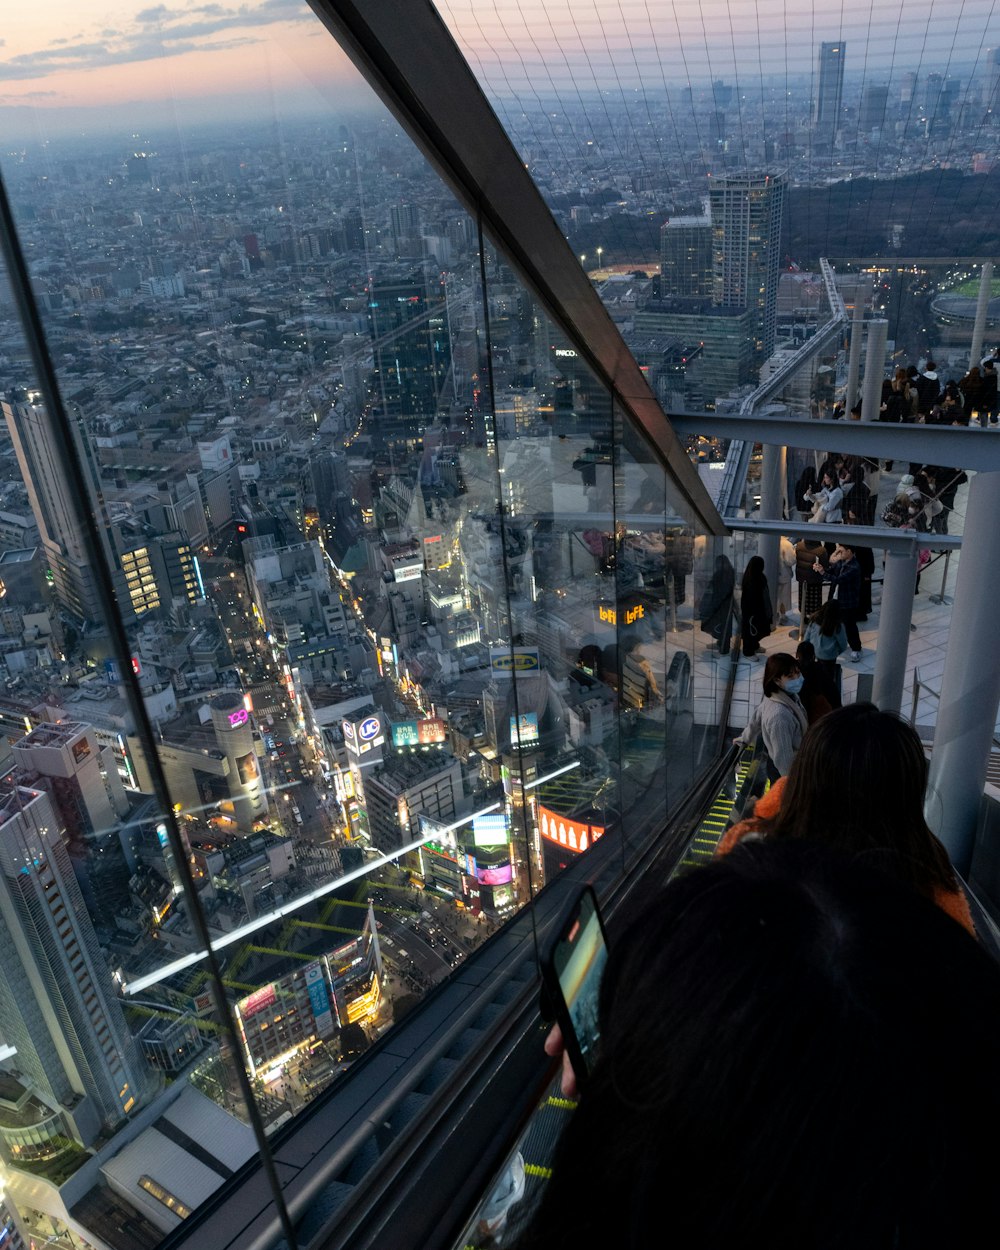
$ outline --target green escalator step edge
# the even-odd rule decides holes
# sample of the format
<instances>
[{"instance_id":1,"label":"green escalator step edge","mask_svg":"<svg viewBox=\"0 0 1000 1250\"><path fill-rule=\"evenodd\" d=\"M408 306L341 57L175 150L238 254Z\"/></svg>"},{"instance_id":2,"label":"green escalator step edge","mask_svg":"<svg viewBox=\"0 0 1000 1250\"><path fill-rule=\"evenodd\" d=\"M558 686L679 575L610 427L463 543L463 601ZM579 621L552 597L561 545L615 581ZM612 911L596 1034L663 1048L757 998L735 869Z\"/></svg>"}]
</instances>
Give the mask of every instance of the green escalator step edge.
<instances>
[{"instance_id":1,"label":"green escalator step edge","mask_svg":"<svg viewBox=\"0 0 1000 1250\"><path fill-rule=\"evenodd\" d=\"M550 1096L546 1101L546 1105L565 1110L572 1110L576 1108L577 1104L575 1100L557 1097L558 1096Z\"/></svg>"},{"instance_id":2,"label":"green escalator step edge","mask_svg":"<svg viewBox=\"0 0 1000 1250\"><path fill-rule=\"evenodd\" d=\"M536 1177L542 1179L550 1179L552 1175L552 1169L549 1167L531 1164L525 1164L524 1170L526 1175Z\"/></svg>"}]
</instances>

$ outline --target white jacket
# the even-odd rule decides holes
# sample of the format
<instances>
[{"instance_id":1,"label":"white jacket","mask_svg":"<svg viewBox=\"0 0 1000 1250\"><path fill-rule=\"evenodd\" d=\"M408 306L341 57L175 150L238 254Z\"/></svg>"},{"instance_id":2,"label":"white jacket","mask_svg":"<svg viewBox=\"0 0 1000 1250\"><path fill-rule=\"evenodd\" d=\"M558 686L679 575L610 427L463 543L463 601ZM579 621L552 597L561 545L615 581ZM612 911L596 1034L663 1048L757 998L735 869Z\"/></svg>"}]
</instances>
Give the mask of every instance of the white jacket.
<instances>
[{"instance_id":1,"label":"white jacket","mask_svg":"<svg viewBox=\"0 0 1000 1250\"><path fill-rule=\"evenodd\" d=\"M811 500L813 504L812 512L809 518L811 522L842 523L842 512L843 490L838 485L830 488L823 487L814 492L807 492L805 498Z\"/></svg>"},{"instance_id":2,"label":"white jacket","mask_svg":"<svg viewBox=\"0 0 1000 1250\"><path fill-rule=\"evenodd\" d=\"M761 700L749 724L739 739L744 743L750 743L760 734L767 752L779 775L786 776L790 770L794 755L808 726L808 719L804 708L798 697L781 690Z\"/></svg>"}]
</instances>

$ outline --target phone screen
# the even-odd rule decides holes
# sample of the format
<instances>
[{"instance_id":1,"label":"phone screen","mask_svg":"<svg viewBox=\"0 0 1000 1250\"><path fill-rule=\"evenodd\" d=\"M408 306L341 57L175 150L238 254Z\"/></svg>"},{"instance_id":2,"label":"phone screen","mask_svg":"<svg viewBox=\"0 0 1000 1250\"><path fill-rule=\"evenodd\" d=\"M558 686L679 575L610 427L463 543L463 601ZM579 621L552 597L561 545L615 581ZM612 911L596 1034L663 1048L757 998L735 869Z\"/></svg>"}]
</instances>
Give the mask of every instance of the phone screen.
<instances>
[{"instance_id":1,"label":"phone screen","mask_svg":"<svg viewBox=\"0 0 1000 1250\"><path fill-rule=\"evenodd\" d=\"M570 1056L576 1068L579 1059L588 1075L596 1063L600 1032L598 1008L600 984L607 956L603 931L593 892L588 888L582 893L577 909L553 949L552 962L576 1045L570 1044Z\"/></svg>"}]
</instances>

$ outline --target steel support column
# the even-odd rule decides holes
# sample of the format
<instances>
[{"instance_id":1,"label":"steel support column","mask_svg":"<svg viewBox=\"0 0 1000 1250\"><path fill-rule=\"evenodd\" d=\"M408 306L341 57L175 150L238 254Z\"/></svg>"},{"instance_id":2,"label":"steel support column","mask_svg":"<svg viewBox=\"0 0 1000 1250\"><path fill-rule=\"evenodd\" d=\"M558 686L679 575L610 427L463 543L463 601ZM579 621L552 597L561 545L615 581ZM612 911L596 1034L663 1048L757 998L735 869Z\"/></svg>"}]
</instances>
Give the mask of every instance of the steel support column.
<instances>
[{"instance_id":1,"label":"steel support column","mask_svg":"<svg viewBox=\"0 0 1000 1250\"><path fill-rule=\"evenodd\" d=\"M885 556L885 568L879 624L872 699L880 710L899 713L902 705L918 557L916 547L908 551L886 551Z\"/></svg>"},{"instance_id":2,"label":"steel support column","mask_svg":"<svg viewBox=\"0 0 1000 1250\"><path fill-rule=\"evenodd\" d=\"M970 367L979 366L982 353L982 347L987 319L988 307L992 291L992 283L993 265L992 261L985 261L983 265L977 304L970 355Z\"/></svg>"},{"instance_id":3,"label":"steel support column","mask_svg":"<svg viewBox=\"0 0 1000 1250\"><path fill-rule=\"evenodd\" d=\"M761 487L760 518L768 520L782 520L784 515L784 484L786 457L786 450L783 446L768 444L763 449ZM758 551L764 561L774 619L777 620L777 604L780 563L780 534L760 533L758 540Z\"/></svg>"},{"instance_id":4,"label":"steel support column","mask_svg":"<svg viewBox=\"0 0 1000 1250\"><path fill-rule=\"evenodd\" d=\"M957 576L930 771L927 816L961 874L969 871L1000 696L1000 649L997 644L996 571L1000 561L1000 472L975 474L970 482L965 529L975 539L963 548Z\"/></svg>"},{"instance_id":5,"label":"steel support column","mask_svg":"<svg viewBox=\"0 0 1000 1250\"><path fill-rule=\"evenodd\" d=\"M868 322L868 329L861 420L868 423L878 419L881 400L881 389L885 374L884 366L888 324L886 320L879 319Z\"/></svg>"},{"instance_id":6,"label":"steel support column","mask_svg":"<svg viewBox=\"0 0 1000 1250\"><path fill-rule=\"evenodd\" d=\"M864 330L864 315L869 291L866 284L859 280L856 290L850 340L847 383L845 393L845 413L849 414L858 399L858 390L862 341Z\"/></svg>"}]
</instances>

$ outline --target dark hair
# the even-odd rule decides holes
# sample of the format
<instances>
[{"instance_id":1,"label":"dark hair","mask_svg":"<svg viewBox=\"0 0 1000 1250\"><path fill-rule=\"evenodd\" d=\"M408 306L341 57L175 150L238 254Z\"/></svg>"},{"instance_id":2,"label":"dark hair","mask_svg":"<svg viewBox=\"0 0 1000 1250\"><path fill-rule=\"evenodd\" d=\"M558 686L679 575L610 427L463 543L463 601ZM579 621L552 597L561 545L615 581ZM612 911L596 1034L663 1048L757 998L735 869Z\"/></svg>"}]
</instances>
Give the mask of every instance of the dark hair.
<instances>
[{"instance_id":1,"label":"dark hair","mask_svg":"<svg viewBox=\"0 0 1000 1250\"><path fill-rule=\"evenodd\" d=\"M780 811L767 828L768 837L818 840L854 853L869 853L923 894L932 898L935 889L955 890L956 880L946 853L925 822L923 807L928 771L927 758L917 733L896 714L881 711L871 703L856 703L833 711L809 727L795 756L781 800Z\"/></svg>"},{"instance_id":2,"label":"dark hair","mask_svg":"<svg viewBox=\"0 0 1000 1250\"><path fill-rule=\"evenodd\" d=\"M789 653L777 652L768 656L764 669L763 680L763 692L768 698L781 688L778 681L801 671L798 660Z\"/></svg>"},{"instance_id":3,"label":"dark hair","mask_svg":"<svg viewBox=\"0 0 1000 1250\"><path fill-rule=\"evenodd\" d=\"M766 582L765 573L765 564L763 558L759 556L753 556L748 562L744 572L741 584L741 589L762 587Z\"/></svg>"},{"instance_id":4,"label":"dark hair","mask_svg":"<svg viewBox=\"0 0 1000 1250\"><path fill-rule=\"evenodd\" d=\"M801 664L810 663L815 660L815 649L812 643L808 641L802 641L797 645L796 652L796 657Z\"/></svg>"},{"instance_id":5,"label":"dark hair","mask_svg":"<svg viewBox=\"0 0 1000 1250\"><path fill-rule=\"evenodd\" d=\"M823 846L752 842L671 882L611 945L601 992L602 1050L591 1079L561 1138L542 1201L519 1250L641 1250L665 1244L696 1250L765 1245L771 1250L911 1250L972 1249L991 1219L998 1147L979 1130L1000 1112L1000 1079L993 1054L1000 1021L1000 970L961 926L896 882ZM595 1185L614 1199L594 1202ZM962 1089L946 1076L961 1071Z\"/></svg>"},{"instance_id":6,"label":"dark hair","mask_svg":"<svg viewBox=\"0 0 1000 1250\"><path fill-rule=\"evenodd\" d=\"M838 601L833 598L824 602L811 618L811 622L818 625L822 634L828 637L834 637L841 625L841 615Z\"/></svg>"}]
</instances>

